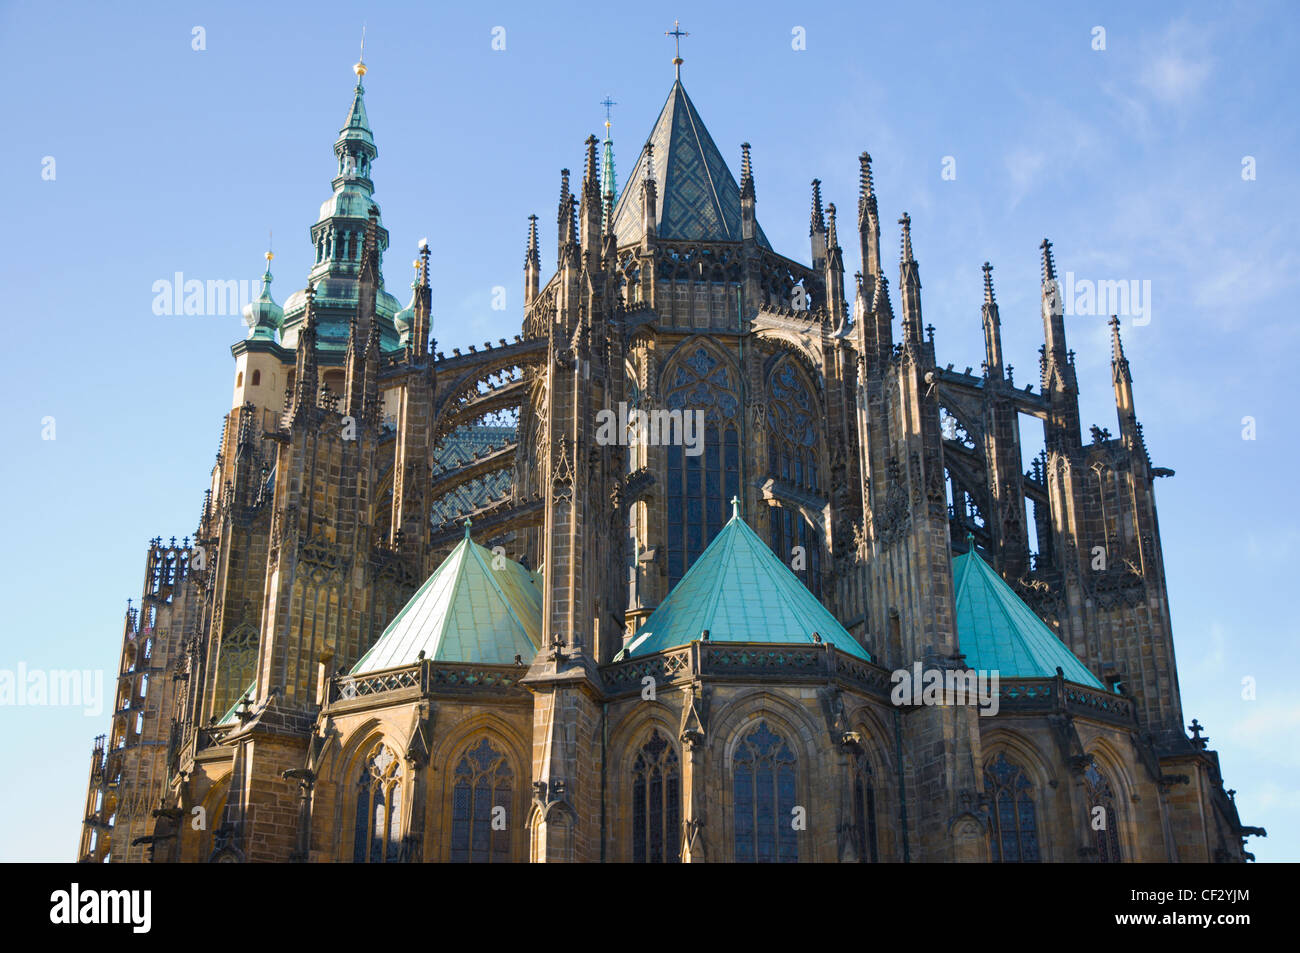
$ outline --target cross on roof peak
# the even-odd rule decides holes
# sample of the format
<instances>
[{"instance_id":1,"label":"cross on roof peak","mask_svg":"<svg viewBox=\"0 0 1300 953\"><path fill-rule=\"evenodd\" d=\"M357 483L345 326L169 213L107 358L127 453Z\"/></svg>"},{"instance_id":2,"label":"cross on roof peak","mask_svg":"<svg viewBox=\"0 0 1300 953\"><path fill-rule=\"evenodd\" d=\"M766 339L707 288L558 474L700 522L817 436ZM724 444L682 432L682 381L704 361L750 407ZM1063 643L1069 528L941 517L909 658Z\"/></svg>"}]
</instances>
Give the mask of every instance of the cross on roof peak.
<instances>
[{"instance_id":1,"label":"cross on roof peak","mask_svg":"<svg viewBox=\"0 0 1300 953\"><path fill-rule=\"evenodd\" d=\"M665 31L665 36L673 36L675 40L675 56L673 61L676 71L677 78L680 79L680 67L683 62L680 53L680 38L691 35L688 32L680 30L680 24L675 18L673 31Z\"/></svg>"}]
</instances>

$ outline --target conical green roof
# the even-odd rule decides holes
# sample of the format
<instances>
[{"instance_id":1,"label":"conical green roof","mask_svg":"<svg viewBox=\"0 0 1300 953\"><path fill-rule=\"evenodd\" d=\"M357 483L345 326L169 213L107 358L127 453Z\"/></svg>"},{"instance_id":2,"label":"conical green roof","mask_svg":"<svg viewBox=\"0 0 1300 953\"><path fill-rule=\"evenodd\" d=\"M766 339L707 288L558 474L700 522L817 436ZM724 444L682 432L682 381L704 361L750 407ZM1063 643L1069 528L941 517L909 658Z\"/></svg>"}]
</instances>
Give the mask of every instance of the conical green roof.
<instances>
[{"instance_id":1,"label":"conical green roof","mask_svg":"<svg viewBox=\"0 0 1300 953\"><path fill-rule=\"evenodd\" d=\"M956 594L956 620L959 643L967 664L972 668L998 672L1001 678L1054 677L1059 666L1068 681L1096 688L1105 687L1037 615L978 554L973 549L952 559Z\"/></svg>"},{"instance_id":2,"label":"conical green roof","mask_svg":"<svg viewBox=\"0 0 1300 953\"><path fill-rule=\"evenodd\" d=\"M415 663L421 654L434 661L486 664L512 664L517 654L528 664L540 648L542 596L527 569L474 543L467 535L414 595L372 647L351 669L354 675Z\"/></svg>"},{"instance_id":3,"label":"conical green roof","mask_svg":"<svg viewBox=\"0 0 1300 953\"><path fill-rule=\"evenodd\" d=\"M812 644L814 633L846 653L869 661L871 657L739 516L735 514L635 635L619 657L640 657L693 642L707 629L713 642Z\"/></svg>"},{"instance_id":4,"label":"conical green roof","mask_svg":"<svg viewBox=\"0 0 1300 953\"><path fill-rule=\"evenodd\" d=\"M671 240L741 241L741 217L740 188L681 83L677 79L625 185L615 209L613 229L619 246L640 240L642 225L640 189L653 146L653 177L657 184L658 204L656 214L658 237ZM756 227L756 237L760 245L771 248L761 229Z\"/></svg>"}]
</instances>

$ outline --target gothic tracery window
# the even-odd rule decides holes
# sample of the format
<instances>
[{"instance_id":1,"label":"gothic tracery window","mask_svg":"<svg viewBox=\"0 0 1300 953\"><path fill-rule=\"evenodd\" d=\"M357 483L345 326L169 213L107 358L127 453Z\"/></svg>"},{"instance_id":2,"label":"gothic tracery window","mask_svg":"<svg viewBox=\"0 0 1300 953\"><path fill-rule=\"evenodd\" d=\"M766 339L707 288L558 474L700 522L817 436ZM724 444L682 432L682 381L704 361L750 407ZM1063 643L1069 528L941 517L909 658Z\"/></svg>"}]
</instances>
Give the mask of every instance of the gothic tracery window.
<instances>
[{"instance_id":1,"label":"gothic tracery window","mask_svg":"<svg viewBox=\"0 0 1300 953\"><path fill-rule=\"evenodd\" d=\"M785 506L773 506L770 511L771 545L773 552L785 563L816 597L821 598L821 539L819 535L797 509Z\"/></svg>"},{"instance_id":2,"label":"gothic tracery window","mask_svg":"<svg viewBox=\"0 0 1300 953\"><path fill-rule=\"evenodd\" d=\"M854 762L853 787L853 805L857 842L856 846L859 862L870 862L874 863L878 861L878 845L876 821L876 798L872 771L865 753L857 752Z\"/></svg>"},{"instance_id":3,"label":"gothic tracery window","mask_svg":"<svg viewBox=\"0 0 1300 953\"><path fill-rule=\"evenodd\" d=\"M992 805L990 834L992 859L996 862L1036 862L1040 861L1036 824L1036 810L1033 794L1033 786L1023 769L1007 760L1005 753L999 753L996 759L986 767L984 780L987 794Z\"/></svg>"},{"instance_id":4,"label":"gothic tracery window","mask_svg":"<svg viewBox=\"0 0 1300 953\"><path fill-rule=\"evenodd\" d=\"M770 377L768 452L769 477L797 492L817 496L823 485L819 475L817 425L817 403L791 358L785 357L778 362ZM770 543L775 554L796 573L814 595L821 597L821 534L815 530L792 504L772 508Z\"/></svg>"},{"instance_id":5,"label":"gothic tracery window","mask_svg":"<svg viewBox=\"0 0 1300 953\"><path fill-rule=\"evenodd\" d=\"M499 863L510 861L509 817L513 788L513 773L505 756L485 737L464 752L454 770L452 795L451 862Z\"/></svg>"},{"instance_id":6,"label":"gothic tracery window","mask_svg":"<svg viewBox=\"0 0 1300 953\"><path fill-rule=\"evenodd\" d=\"M734 860L739 863L766 862L798 862L798 830L794 827L795 813L797 758L787 742L763 721L743 739L734 756L733 785L734 813Z\"/></svg>"},{"instance_id":7,"label":"gothic tracery window","mask_svg":"<svg viewBox=\"0 0 1300 953\"><path fill-rule=\"evenodd\" d=\"M674 863L680 859L680 774L678 757L673 747L657 728L638 753L633 766L633 863Z\"/></svg>"},{"instance_id":8,"label":"gothic tracery window","mask_svg":"<svg viewBox=\"0 0 1300 953\"><path fill-rule=\"evenodd\" d=\"M397 862L400 858L401 775L400 760L381 742L375 745L363 761L357 784L353 861L359 863Z\"/></svg>"},{"instance_id":9,"label":"gothic tracery window","mask_svg":"<svg viewBox=\"0 0 1300 953\"><path fill-rule=\"evenodd\" d=\"M683 419L697 411L703 411L702 453L688 452L679 439L672 440L667 447L667 485L666 498L668 517L667 549L669 586L674 586L722 528L729 515L728 501L739 493L739 465L740 457L738 419L740 408L735 376L731 368L707 348L699 345L683 359L675 361L664 378L664 404L669 412L679 411Z\"/></svg>"},{"instance_id":10,"label":"gothic tracery window","mask_svg":"<svg viewBox=\"0 0 1300 953\"><path fill-rule=\"evenodd\" d=\"M1121 859L1118 837L1115 801L1110 783L1093 761L1086 769L1083 778L1088 797L1089 815L1089 825L1098 854L1098 861L1105 863L1119 863Z\"/></svg>"}]
</instances>

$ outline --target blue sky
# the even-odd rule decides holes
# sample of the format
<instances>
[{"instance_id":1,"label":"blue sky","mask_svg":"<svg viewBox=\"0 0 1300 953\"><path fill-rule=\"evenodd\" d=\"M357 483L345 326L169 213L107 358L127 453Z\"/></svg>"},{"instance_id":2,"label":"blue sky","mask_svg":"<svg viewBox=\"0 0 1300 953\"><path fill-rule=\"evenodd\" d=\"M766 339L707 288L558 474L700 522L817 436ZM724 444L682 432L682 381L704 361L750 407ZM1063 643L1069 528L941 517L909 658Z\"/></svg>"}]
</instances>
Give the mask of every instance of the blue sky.
<instances>
[{"instance_id":1,"label":"blue sky","mask_svg":"<svg viewBox=\"0 0 1300 953\"><path fill-rule=\"evenodd\" d=\"M1270 829L1250 846L1261 860L1300 860L1300 695L1281 661L1297 642L1293 571L1300 549L1293 485L1296 446L1282 426L1292 395L1297 329L1297 10L1291 3L1147 5L795 5L761 1L682 12L638 6L477 4L434 10L424 5L74 4L7 3L0 7L0 74L8 91L0 172L10 192L0 248L12 407L0 417L0 578L6 610L0 633L0 667L103 670L110 695L126 598L139 596L146 540L193 532L231 391L230 345L245 333L238 317L155 316L152 283L178 272L201 279L256 279L273 229L277 301L303 285L312 252L307 232L330 188L333 140L348 110L362 19L367 23L367 104L379 151L373 180L393 246L384 263L388 289L405 303L416 242L427 235L433 252L434 333L442 350L518 333L527 215L540 215L544 272L553 266L560 167L581 170L584 137L601 131L603 97L613 96L616 166L626 174L672 83L671 21L683 15L683 82L735 172L742 141L752 142L760 223L776 249L806 262L810 179L840 208L847 268L859 267L853 224L859 151L872 152L887 257L897 260L899 214L910 211L926 321L935 325L940 361L980 366L981 262L993 261L1007 357L1022 384L1037 380L1039 241L1052 238L1059 270L1087 279L1151 281L1151 321L1123 328L1152 463L1178 472L1156 484L1185 714L1205 724L1246 823ZM68 707L0 706L0 859L74 858L91 741L109 722ZM1077 357L1084 421L1116 430L1104 317L1072 316L1066 329ZM490 309L495 286L507 288L507 310ZM1256 440L1241 439L1245 416L1255 418ZM1256 679L1256 699L1242 700L1244 677ZM491 49L495 26L505 27L505 50ZM1105 50L1093 50L1093 27L1105 27ZM192 49L193 27L203 27L206 49ZM55 418L55 440L42 439L44 418ZM1242 179L1245 156L1254 157L1255 179ZM792 49L795 27L803 27L806 49Z\"/></svg>"}]
</instances>

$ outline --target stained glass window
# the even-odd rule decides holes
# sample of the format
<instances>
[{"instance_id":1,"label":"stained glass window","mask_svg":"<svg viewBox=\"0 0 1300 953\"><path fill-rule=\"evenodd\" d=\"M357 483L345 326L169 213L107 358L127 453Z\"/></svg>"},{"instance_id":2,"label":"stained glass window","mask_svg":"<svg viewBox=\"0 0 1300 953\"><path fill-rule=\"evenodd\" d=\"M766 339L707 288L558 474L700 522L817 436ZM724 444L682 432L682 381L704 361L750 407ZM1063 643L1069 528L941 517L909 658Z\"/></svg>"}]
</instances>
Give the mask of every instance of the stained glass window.
<instances>
[{"instance_id":1,"label":"stained glass window","mask_svg":"<svg viewBox=\"0 0 1300 953\"><path fill-rule=\"evenodd\" d=\"M1088 794L1089 824L1098 853L1098 861L1105 863L1117 863L1121 862L1114 797L1109 781L1094 762L1089 764L1084 773L1085 788Z\"/></svg>"},{"instance_id":2,"label":"stained glass window","mask_svg":"<svg viewBox=\"0 0 1300 953\"><path fill-rule=\"evenodd\" d=\"M798 862L798 830L794 827L797 759L790 746L763 721L741 742L734 757L733 790L735 819L734 828L734 860L741 863Z\"/></svg>"},{"instance_id":3,"label":"stained glass window","mask_svg":"<svg viewBox=\"0 0 1300 953\"><path fill-rule=\"evenodd\" d=\"M509 814L513 787L513 774L505 756L496 749L488 739L484 738L464 752L455 769L452 798L451 862L510 862Z\"/></svg>"},{"instance_id":4,"label":"stained glass window","mask_svg":"<svg viewBox=\"0 0 1300 953\"><path fill-rule=\"evenodd\" d=\"M815 496L822 484L818 474L817 404L793 359L787 357L778 361L769 378L770 402L768 445L768 474L794 491ZM771 543L774 553L796 573L814 595L821 598L821 534L792 506L780 506L771 513ZM794 547L801 547L803 557L797 561Z\"/></svg>"},{"instance_id":5,"label":"stained glass window","mask_svg":"<svg viewBox=\"0 0 1300 953\"><path fill-rule=\"evenodd\" d=\"M816 597L821 598L821 538L799 511L785 506L774 506L769 515L771 530L771 546L774 553L785 563Z\"/></svg>"},{"instance_id":6,"label":"stained glass window","mask_svg":"<svg viewBox=\"0 0 1300 953\"><path fill-rule=\"evenodd\" d=\"M668 526L667 550L669 586L674 586L717 534L730 516L729 500L739 494L738 390L734 373L717 355L700 345L683 358L675 361L664 376L664 405L669 412L680 412L684 421L687 415L702 411L704 424L697 447L684 447L678 437L683 431L675 429L666 449ZM661 441L669 436L661 433Z\"/></svg>"},{"instance_id":7,"label":"stained glass window","mask_svg":"<svg viewBox=\"0 0 1300 953\"><path fill-rule=\"evenodd\" d=\"M985 768L985 787L992 805L990 834L992 859L996 862L1036 862L1040 861L1036 825L1036 813L1032 785L1022 768L1008 761L1004 753L999 753L997 758Z\"/></svg>"},{"instance_id":8,"label":"stained glass window","mask_svg":"<svg viewBox=\"0 0 1300 953\"><path fill-rule=\"evenodd\" d=\"M633 861L637 863L674 863L680 860L680 774L677 754L664 736L656 729L638 754L633 766Z\"/></svg>"},{"instance_id":9,"label":"stained glass window","mask_svg":"<svg viewBox=\"0 0 1300 953\"><path fill-rule=\"evenodd\" d=\"M399 759L382 742L375 745L363 762L358 781L356 800L353 861L359 863L397 862L400 858L401 850L400 820L401 816L401 776Z\"/></svg>"},{"instance_id":10,"label":"stained glass window","mask_svg":"<svg viewBox=\"0 0 1300 953\"><path fill-rule=\"evenodd\" d=\"M857 840L857 851L859 862L878 862L875 791L870 764L865 755L860 752L855 756L854 767L853 794L854 816Z\"/></svg>"}]
</instances>

